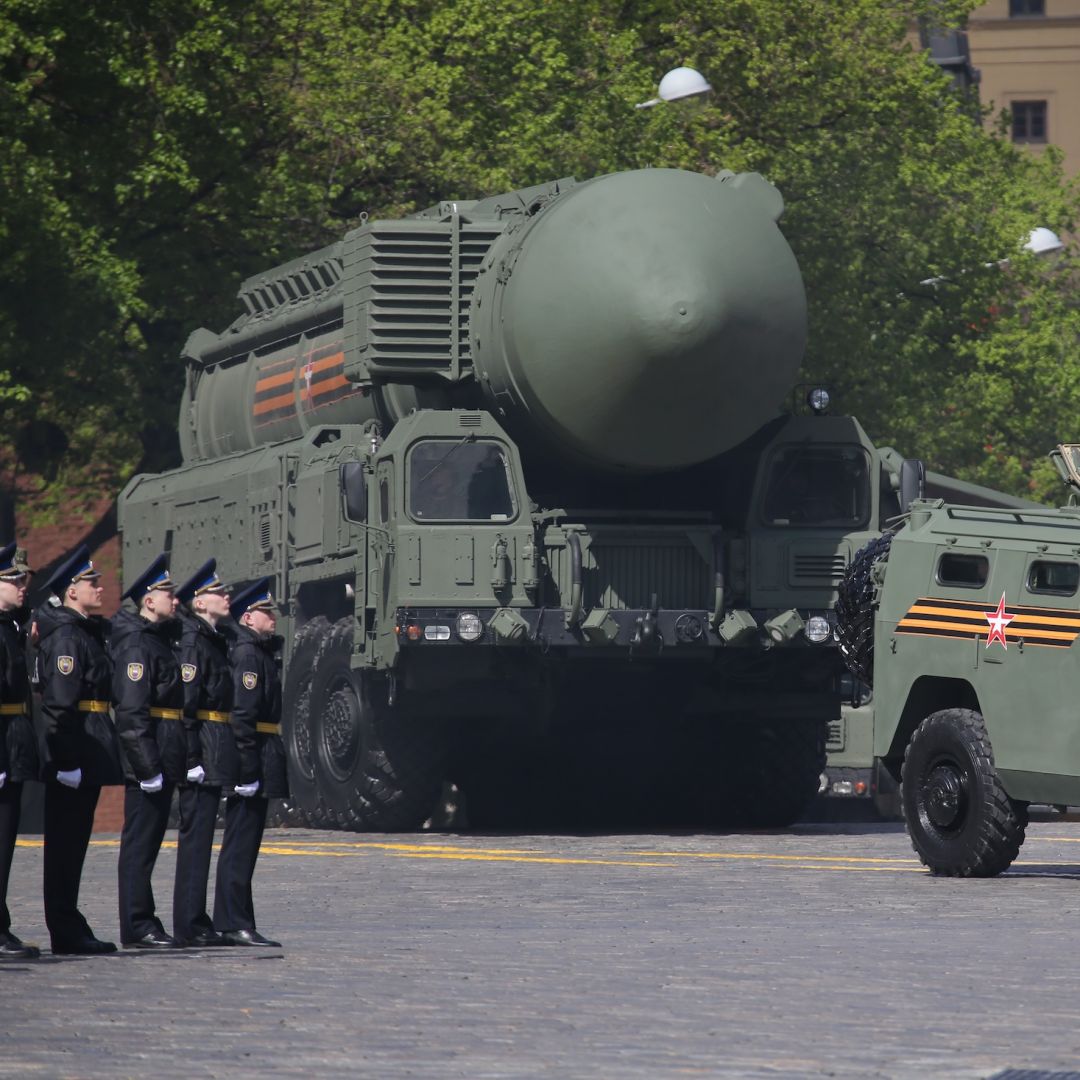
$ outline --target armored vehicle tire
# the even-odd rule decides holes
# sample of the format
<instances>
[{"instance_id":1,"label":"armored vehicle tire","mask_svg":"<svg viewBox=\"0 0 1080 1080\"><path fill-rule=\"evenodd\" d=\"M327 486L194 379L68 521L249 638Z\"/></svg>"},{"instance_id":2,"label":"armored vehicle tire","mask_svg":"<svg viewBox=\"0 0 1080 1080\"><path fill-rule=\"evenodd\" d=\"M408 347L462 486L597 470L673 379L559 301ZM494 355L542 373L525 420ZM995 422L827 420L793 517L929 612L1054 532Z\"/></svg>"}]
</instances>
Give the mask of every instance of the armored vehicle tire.
<instances>
[{"instance_id":1,"label":"armored vehicle tire","mask_svg":"<svg viewBox=\"0 0 1080 1080\"><path fill-rule=\"evenodd\" d=\"M869 687L873 685L874 626L874 586L872 571L879 562L887 560L893 535L887 533L867 544L856 553L839 587L836 609L836 631L841 654L850 671Z\"/></svg>"},{"instance_id":2,"label":"armored vehicle tire","mask_svg":"<svg viewBox=\"0 0 1080 1080\"><path fill-rule=\"evenodd\" d=\"M314 824L313 815L319 814L311 726L311 685L315 659L330 631L330 623L324 616L317 616L304 625L295 636L283 698L283 732L289 769L290 797L288 801L296 824L307 826Z\"/></svg>"},{"instance_id":3,"label":"armored vehicle tire","mask_svg":"<svg viewBox=\"0 0 1080 1080\"><path fill-rule=\"evenodd\" d=\"M1010 800L995 770L992 751L982 715L970 709L950 709L931 714L918 726L906 749L901 776L901 792L904 817L913 846L921 861L934 873L945 876L988 877L1001 873L1014 861L1023 842L1028 818L1027 804Z\"/></svg>"},{"instance_id":4,"label":"armored vehicle tire","mask_svg":"<svg viewBox=\"0 0 1080 1080\"><path fill-rule=\"evenodd\" d=\"M335 624L325 638L315 660L310 689L311 726L318 797L312 824L361 831L409 831L417 829L433 814L442 791L445 736L441 728L407 715L401 705L388 702L388 679L351 669L353 619L347 618Z\"/></svg>"}]
</instances>

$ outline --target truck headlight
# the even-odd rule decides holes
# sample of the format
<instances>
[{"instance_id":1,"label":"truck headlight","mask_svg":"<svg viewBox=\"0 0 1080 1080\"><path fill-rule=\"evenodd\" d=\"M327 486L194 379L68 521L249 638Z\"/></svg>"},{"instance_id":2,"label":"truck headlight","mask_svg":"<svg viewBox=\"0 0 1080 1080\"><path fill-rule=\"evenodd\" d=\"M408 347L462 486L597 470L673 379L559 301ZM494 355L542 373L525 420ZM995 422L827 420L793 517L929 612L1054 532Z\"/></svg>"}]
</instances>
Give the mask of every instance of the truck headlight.
<instances>
[{"instance_id":1,"label":"truck headlight","mask_svg":"<svg viewBox=\"0 0 1080 1080\"><path fill-rule=\"evenodd\" d=\"M811 642L818 643L826 641L829 637L831 633L831 629L828 618L818 615L809 618L805 628L805 635Z\"/></svg>"},{"instance_id":2,"label":"truck headlight","mask_svg":"<svg viewBox=\"0 0 1080 1080\"><path fill-rule=\"evenodd\" d=\"M483 635L483 624L478 616L472 613L463 613L457 616L456 630L459 637L466 642L475 642Z\"/></svg>"}]
</instances>

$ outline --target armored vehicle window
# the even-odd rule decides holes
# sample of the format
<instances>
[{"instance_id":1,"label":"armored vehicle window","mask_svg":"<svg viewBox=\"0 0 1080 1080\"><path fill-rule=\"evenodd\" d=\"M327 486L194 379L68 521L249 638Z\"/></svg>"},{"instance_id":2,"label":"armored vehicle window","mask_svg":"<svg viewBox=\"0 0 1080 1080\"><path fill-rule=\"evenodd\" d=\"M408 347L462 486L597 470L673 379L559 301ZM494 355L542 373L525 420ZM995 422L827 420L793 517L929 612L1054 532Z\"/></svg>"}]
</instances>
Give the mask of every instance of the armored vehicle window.
<instances>
[{"instance_id":1,"label":"armored vehicle window","mask_svg":"<svg viewBox=\"0 0 1080 1080\"><path fill-rule=\"evenodd\" d=\"M1037 561L1032 563L1029 571L1027 587L1029 592L1070 596L1076 594L1080 580L1080 565L1068 562Z\"/></svg>"},{"instance_id":2,"label":"armored vehicle window","mask_svg":"<svg viewBox=\"0 0 1080 1080\"><path fill-rule=\"evenodd\" d=\"M980 588L987 582L990 561L984 556L955 553L944 553L939 560L937 577L938 583L943 585L970 588Z\"/></svg>"},{"instance_id":3,"label":"armored vehicle window","mask_svg":"<svg viewBox=\"0 0 1080 1080\"><path fill-rule=\"evenodd\" d=\"M366 479L364 472L364 466L359 462L345 462L340 467L340 475L345 507L345 515L348 520L355 522L365 522L367 515Z\"/></svg>"},{"instance_id":4,"label":"armored vehicle window","mask_svg":"<svg viewBox=\"0 0 1080 1080\"><path fill-rule=\"evenodd\" d=\"M768 524L779 525L853 528L865 525L868 520L871 497L867 456L861 448L852 446L813 446L799 445L781 449L771 461L763 509L764 519Z\"/></svg>"},{"instance_id":5,"label":"armored vehicle window","mask_svg":"<svg viewBox=\"0 0 1080 1080\"><path fill-rule=\"evenodd\" d=\"M516 516L508 459L497 443L457 440L426 440L415 445L409 452L409 511L419 521L476 521L507 522Z\"/></svg>"}]
</instances>

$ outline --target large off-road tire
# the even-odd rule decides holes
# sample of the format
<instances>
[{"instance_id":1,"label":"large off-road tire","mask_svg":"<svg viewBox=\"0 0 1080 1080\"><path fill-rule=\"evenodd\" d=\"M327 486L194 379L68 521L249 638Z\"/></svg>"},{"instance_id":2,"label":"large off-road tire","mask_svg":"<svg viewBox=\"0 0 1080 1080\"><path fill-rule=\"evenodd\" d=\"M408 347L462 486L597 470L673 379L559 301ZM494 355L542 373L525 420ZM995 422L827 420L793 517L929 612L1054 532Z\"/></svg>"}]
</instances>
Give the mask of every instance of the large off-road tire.
<instances>
[{"instance_id":1,"label":"large off-road tire","mask_svg":"<svg viewBox=\"0 0 1080 1080\"><path fill-rule=\"evenodd\" d=\"M872 686L874 645L874 583L871 575L877 564L888 559L893 533L886 533L863 547L854 557L839 587L836 609L836 629L841 655L850 671L868 686Z\"/></svg>"},{"instance_id":2,"label":"large off-road tire","mask_svg":"<svg viewBox=\"0 0 1080 1080\"><path fill-rule=\"evenodd\" d=\"M986 878L1001 873L1014 861L1024 840L1028 816L1027 804L1009 799L995 769L992 750L982 716L971 709L948 709L931 714L919 725L907 746L901 776L901 791L904 816L912 843L921 861L936 875Z\"/></svg>"},{"instance_id":3,"label":"large off-road tire","mask_svg":"<svg viewBox=\"0 0 1080 1080\"><path fill-rule=\"evenodd\" d=\"M820 776L825 764L825 746L827 730L826 722L764 720L739 724L734 730L728 758L730 764L725 775L730 781L724 804L728 807L730 822L717 820L713 823L755 828L778 828L790 826L801 818L818 792Z\"/></svg>"},{"instance_id":4,"label":"large off-road tire","mask_svg":"<svg viewBox=\"0 0 1080 1080\"><path fill-rule=\"evenodd\" d=\"M441 794L445 759L445 732L441 726L412 717L401 703L390 704L387 678L351 670L353 619L346 618L333 625L316 656L310 692L314 760L322 822L332 827L358 831L410 831L418 829L435 811Z\"/></svg>"},{"instance_id":5,"label":"large off-road tire","mask_svg":"<svg viewBox=\"0 0 1080 1080\"><path fill-rule=\"evenodd\" d=\"M324 814L318 800L311 726L311 686L315 659L330 631L330 622L323 616L316 616L296 632L284 689L282 716L283 736L287 754L290 795L288 801L291 823L307 827L319 825Z\"/></svg>"}]
</instances>

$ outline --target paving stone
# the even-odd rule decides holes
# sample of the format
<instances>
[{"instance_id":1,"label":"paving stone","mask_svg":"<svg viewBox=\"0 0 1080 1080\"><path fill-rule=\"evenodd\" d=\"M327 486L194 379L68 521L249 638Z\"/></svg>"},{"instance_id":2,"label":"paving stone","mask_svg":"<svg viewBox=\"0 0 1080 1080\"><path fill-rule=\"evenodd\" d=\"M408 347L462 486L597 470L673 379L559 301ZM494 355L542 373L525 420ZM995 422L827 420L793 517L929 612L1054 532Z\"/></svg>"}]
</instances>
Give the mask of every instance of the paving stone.
<instances>
[{"instance_id":1,"label":"paving stone","mask_svg":"<svg viewBox=\"0 0 1080 1080\"><path fill-rule=\"evenodd\" d=\"M1080 995L1080 823L1038 822L1011 873L989 881L938 880L923 872L900 826L836 824L775 833L544 836L457 834L382 836L290 830L268 831L254 884L259 928L285 944L282 951L229 949L92 958L45 957L37 963L0 965L0 1077L385 1077L442 1078L611 1077L909 1077L986 1078L1012 1070L1051 1075L1074 1068L1080 1056L1075 1004ZM116 838L95 836L83 880L83 909L100 936L116 937ZM28 836L17 852L9 898L17 933L47 945L40 908L41 848ZM174 848L165 848L154 880L161 913L169 926Z\"/></svg>"}]
</instances>

